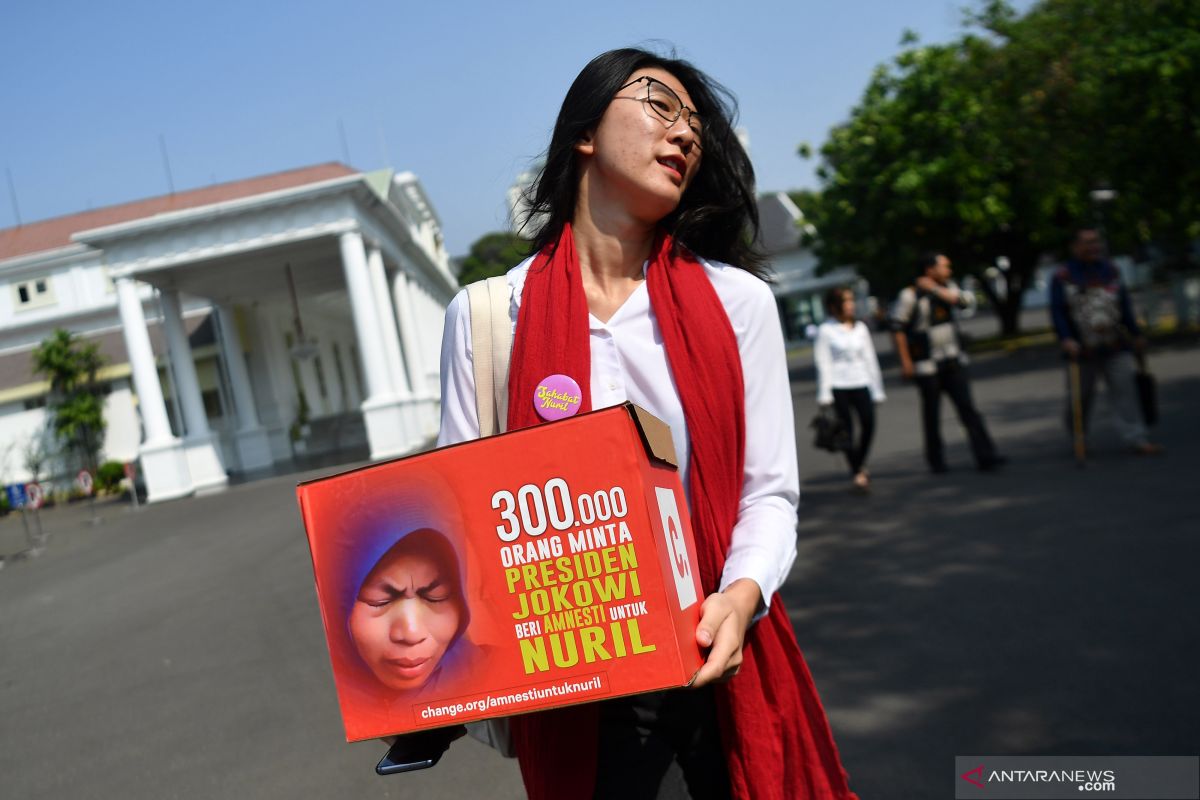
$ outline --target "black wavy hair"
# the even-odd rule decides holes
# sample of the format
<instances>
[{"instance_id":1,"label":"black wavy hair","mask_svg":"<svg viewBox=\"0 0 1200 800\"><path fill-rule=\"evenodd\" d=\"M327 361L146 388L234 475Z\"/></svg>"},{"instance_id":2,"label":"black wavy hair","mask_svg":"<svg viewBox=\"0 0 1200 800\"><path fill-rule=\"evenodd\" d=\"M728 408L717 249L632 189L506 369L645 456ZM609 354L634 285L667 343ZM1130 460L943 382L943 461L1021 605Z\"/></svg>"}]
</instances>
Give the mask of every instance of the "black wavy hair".
<instances>
[{"instance_id":1,"label":"black wavy hair","mask_svg":"<svg viewBox=\"0 0 1200 800\"><path fill-rule=\"evenodd\" d=\"M943 256L944 252L933 250L923 252L917 257L915 273L917 277L923 276L928 269L936 265L939 257Z\"/></svg>"},{"instance_id":2,"label":"black wavy hair","mask_svg":"<svg viewBox=\"0 0 1200 800\"><path fill-rule=\"evenodd\" d=\"M830 316L840 319L844 298L847 293L852 293L852 289L844 284L830 288L824 295L823 302L826 311Z\"/></svg>"},{"instance_id":3,"label":"black wavy hair","mask_svg":"<svg viewBox=\"0 0 1200 800\"><path fill-rule=\"evenodd\" d=\"M702 157L700 167L676 209L660 222L660 226L696 255L740 268L765 278L765 257L757 245L759 224L753 166L732 128L737 114L736 100L729 90L686 61L663 56L638 48L622 48L599 54L586 65L569 88L557 118L541 171L524 195L529 210L521 227L536 219L544 221L533 236L535 252L557 242L563 227L574 216L579 182L579 170L575 144L597 126L614 96L636 70L658 66L676 77L686 89L703 121Z\"/></svg>"}]
</instances>

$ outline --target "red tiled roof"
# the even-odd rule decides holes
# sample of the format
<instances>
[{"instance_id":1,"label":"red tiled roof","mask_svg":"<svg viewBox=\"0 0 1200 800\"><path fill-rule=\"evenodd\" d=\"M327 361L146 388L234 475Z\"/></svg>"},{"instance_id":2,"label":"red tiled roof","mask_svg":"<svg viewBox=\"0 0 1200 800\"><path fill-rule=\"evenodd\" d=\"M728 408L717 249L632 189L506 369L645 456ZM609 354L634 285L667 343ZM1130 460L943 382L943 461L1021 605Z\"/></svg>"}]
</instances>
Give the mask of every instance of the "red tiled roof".
<instances>
[{"instance_id":1,"label":"red tiled roof","mask_svg":"<svg viewBox=\"0 0 1200 800\"><path fill-rule=\"evenodd\" d=\"M356 170L338 162L332 162L215 185L54 218L0 230L0 260L62 247L72 244L70 237L77 232L126 222L159 214L223 202L291 188L354 174Z\"/></svg>"}]
</instances>

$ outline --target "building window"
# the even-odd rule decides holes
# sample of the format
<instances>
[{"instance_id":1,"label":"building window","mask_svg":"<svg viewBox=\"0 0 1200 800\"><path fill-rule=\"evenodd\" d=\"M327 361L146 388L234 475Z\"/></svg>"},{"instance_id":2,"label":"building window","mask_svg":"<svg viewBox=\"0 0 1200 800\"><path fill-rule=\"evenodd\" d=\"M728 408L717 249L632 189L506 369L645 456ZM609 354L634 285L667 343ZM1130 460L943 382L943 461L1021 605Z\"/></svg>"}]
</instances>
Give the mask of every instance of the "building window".
<instances>
[{"instance_id":1,"label":"building window","mask_svg":"<svg viewBox=\"0 0 1200 800\"><path fill-rule=\"evenodd\" d=\"M47 398L44 394L39 396L25 399L23 404L26 411L32 410L45 407Z\"/></svg>"},{"instance_id":2,"label":"building window","mask_svg":"<svg viewBox=\"0 0 1200 800\"><path fill-rule=\"evenodd\" d=\"M16 309L20 310L50 305L56 302L51 283L48 278L38 278L12 284Z\"/></svg>"},{"instance_id":3,"label":"building window","mask_svg":"<svg viewBox=\"0 0 1200 800\"><path fill-rule=\"evenodd\" d=\"M216 389L202 391L201 396L207 418L212 419L220 419L223 415L219 391Z\"/></svg>"}]
</instances>

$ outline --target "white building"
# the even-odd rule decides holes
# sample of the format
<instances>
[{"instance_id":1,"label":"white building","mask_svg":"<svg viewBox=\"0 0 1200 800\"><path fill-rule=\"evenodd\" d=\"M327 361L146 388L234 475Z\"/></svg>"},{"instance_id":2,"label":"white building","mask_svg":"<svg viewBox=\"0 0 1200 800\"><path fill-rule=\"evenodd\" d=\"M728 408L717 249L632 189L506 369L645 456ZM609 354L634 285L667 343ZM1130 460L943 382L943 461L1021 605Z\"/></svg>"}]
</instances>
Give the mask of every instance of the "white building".
<instances>
[{"instance_id":1,"label":"white building","mask_svg":"<svg viewBox=\"0 0 1200 800\"><path fill-rule=\"evenodd\" d=\"M868 287L852 267L841 267L823 274L818 274L818 260L813 251L803 244L804 215L785 192L760 194L758 201L760 220L760 244L768 255L775 282L772 286L786 338L790 342L804 340L809 325L819 324L826 316L823 303L824 292L836 286L850 286L859 298L860 304L865 301Z\"/></svg>"},{"instance_id":2,"label":"white building","mask_svg":"<svg viewBox=\"0 0 1200 800\"><path fill-rule=\"evenodd\" d=\"M530 219L530 205L525 198L546 163L539 159L530 169L519 174L506 193L506 201L508 209L508 219L511 232L532 239L544 223L545 215L539 215Z\"/></svg>"},{"instance_id":3,"label":"white building","mask_svg":"<svg viewBox=\"0 0 1200 800\"><path fill-rule=\"evenodd\" d=\"M299 452L360 446L372 460L401 455L427 442L437 429L440 338L444 308L458 288L442 244L441 225L419 181L412 174L364 173L332 163L198 189L0 230L0 484L28 481L23 455L27 443L44 432L46 384L31 372L31 352L54 328L66 328L96 342L110 361L101 376L109 385L103 459L138 460L151 502L224 487L229 476L271 468Z\"/></svg>"}]
</instances>

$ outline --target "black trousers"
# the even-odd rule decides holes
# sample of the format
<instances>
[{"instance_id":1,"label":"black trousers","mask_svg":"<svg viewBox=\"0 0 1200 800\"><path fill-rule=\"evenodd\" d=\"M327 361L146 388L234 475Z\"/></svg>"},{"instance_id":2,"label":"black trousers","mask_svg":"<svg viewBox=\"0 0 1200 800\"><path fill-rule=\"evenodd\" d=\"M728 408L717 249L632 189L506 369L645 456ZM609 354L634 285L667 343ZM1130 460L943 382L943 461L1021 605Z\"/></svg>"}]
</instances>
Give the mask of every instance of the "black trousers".
<instances>
[{"instance_id":1,"label":"black trousers","mask_svg":"<svg viewBox=\"0 0 1200 800\"><path fill-rule=\"evenodd\" d=\"M727 800L731 792L712 687L697 690L673 690L613 699L601 703L598 767L594 800Z\"/></svg>"},{"instance_id":2,"label":"black trousers","mask_svg":"<svg viewBox=\"0 0 1200 800\"><path fill-rule=\"evenodd\" d=\"M845 453L852 475L856 475L863 467L873 438L875 427L875 414L874 403L867 387L852 389L833 389L833 403L836 414L848 433L851 447ZM852 413L858 417L859 425L859 434L856 439Z\"/></svg>"},{"instance_id":3,"label":"black trousers","mask_svg":"<svg viewBox=\"0 0 1200 800\"><path fill-rule=\"evenodd\" d=\"M983 468L996 459L995 447L987 431L982 418L973 403L966 369L956 360L938 362L936 375L916 375L916 383L920 390L926 459L931 469L940 470L945 468L944 449L940 431L940 397L943 392L950 398L967 433L976 463Z\"/></svg>"},{"instance_id":4,"label":"black trousers","mask_svg":"<svg viewBox=\"0 0 1200 800\"><path fill-rule=\"evenodd\" d=\"M1127 351L1095 353L1078 361L1083 429L1086 433L1093 403L1097 378L1102 375L1107 386L1109 402L1113 411L1113 421L1121 438L1128 444L1136 446L1147 442L1147 432L1137 394L1137 362L1133 354ZM1067 405L1065 419L1068 432L1073 433L1074 418L1069 366L1068 368Z\"/></svg>"}]
</instances>

